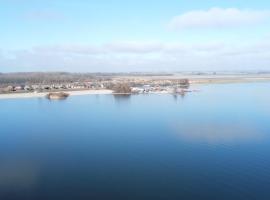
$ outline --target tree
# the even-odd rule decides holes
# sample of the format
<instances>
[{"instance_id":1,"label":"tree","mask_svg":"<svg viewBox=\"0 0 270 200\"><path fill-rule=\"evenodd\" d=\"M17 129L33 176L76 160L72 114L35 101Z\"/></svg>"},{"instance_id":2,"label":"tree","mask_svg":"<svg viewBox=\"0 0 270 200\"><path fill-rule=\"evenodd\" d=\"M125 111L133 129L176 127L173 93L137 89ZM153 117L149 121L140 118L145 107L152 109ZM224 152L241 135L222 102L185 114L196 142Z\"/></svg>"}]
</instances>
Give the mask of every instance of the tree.
<instances>
[{"instance_id":1,"label":"tree","mask_svg":"<svg viewBox=\"0 0 270 200\"><path fill-rule=\"evenodd\" d=\"M126 83L119 83L117 84L113 87L114 93L127 94L131 93L131 87Z\"/></svg>"},{"instance_id":2,"label":"tree","mask_svg":"<svg viewBox=\"0 0 270 200\"><path fill-rule=\"evenodd\" d=\"M189 80L187 79L180 79L179 82L179 87L182 89L188 89L190 85Z\"/></svg>"}]
</instances>

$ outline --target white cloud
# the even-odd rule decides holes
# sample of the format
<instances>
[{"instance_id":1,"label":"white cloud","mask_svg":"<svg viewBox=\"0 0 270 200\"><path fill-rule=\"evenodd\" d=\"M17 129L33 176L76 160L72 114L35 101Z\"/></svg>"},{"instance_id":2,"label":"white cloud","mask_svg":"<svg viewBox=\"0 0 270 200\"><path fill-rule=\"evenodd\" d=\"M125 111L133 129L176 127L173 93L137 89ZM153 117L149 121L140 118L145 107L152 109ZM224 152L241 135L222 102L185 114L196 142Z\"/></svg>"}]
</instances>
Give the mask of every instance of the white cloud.
<instances>
[{"instance_id":1,"label":"white cloud","mask_svg":"<svg viewBox=\"0 0 270 200\"><path fill-rule=\"evenodd\" d=\"M87 55L108 54L146 54L155 53L161 51L165 48L162 43L154 42L137 42L126 41L122 42L113 42L98 46L93 45L67 44L61 45L41 46L37 46L32 49L35 52L40 52L48 54L76 54Z\"/></svg>"},{"instance_id":2,"label":"white cloud","mask_svg":"<svg viewBox=\"0 0 270 200\"><path fill-rule=\"evenodd\" d=\"M270 18L270 10L263 10L259 11L255 10L242 10L235 8L229 8L225 9L221 8L212 8L208 10L197 10L191 11L175 17L169 22L169 28L174 29L172 30L186 29L209 28L230 28L242 26L253 25L263 22Z\"/></svg>"},{"instance_id":3,"label":"white cloud","mask_svg":"<svg viewBox=\"0 0 270 200\"><path fill-rule=\"evenodd\" d=\"M85 55L89 55L93 54L94 55L99 54L106 53L104 48L102 47L92 45L88 45L70 44L63 44L65 45L60 45L42 46L37 46L32 49L35 53L36 52L47 54L65 54L67 55L72 54Z\"/></svg>"},{"instance_id":4,"label":"white cloud","mask_svg":"<svg viewBox=\"0 0 270 200\"><path fill-rule=\"evenodd\" d=\"M107 44L103 47L108 49L113 52L128 53L155 53L160 51L164 48L163 45L163 44L155 42L149 43L151 42L146 43L140 42L116 42L118 43L113 43Z\"/></svg>"},{"instance_id":5,"label":"white cloud","mask_svg":"<svg viewBox=\"0 0 270 200\"><path fill-rule=\"evenodd\" d=\"M222 43L218 43L196 44L173 43L151 42L136 42L124 41L122 42L113 42L104 44L99 46L91 45L67 44L62 45L40 46L33 47L31 50L32 53L53 55L79 55L83 56L110 55L126 55L130 56L139 55L158 54L167 53L184 53L188 51L208 52L215 51L224 47Z\"/></svg>"},{"instance_id":6,"label":"white cloud","mask_svg":"<svg viewBox=\"0 0 270 200\"><path fill-rule=\"evenodd\" d=\"M138 42L124 42L104 44L99 46L89 45L66 45L41 46L30 49L11 51L4 51L0 57L0 72L9 71L98 71L102 72L107 71L169 71L192 70L266 70L270 70L270 41L266 40L247 45L239 44L231 44L214 42L210 43L193 44L181 43L168 43L154 42L150 43Z\"/></svg>"}]
</instances>

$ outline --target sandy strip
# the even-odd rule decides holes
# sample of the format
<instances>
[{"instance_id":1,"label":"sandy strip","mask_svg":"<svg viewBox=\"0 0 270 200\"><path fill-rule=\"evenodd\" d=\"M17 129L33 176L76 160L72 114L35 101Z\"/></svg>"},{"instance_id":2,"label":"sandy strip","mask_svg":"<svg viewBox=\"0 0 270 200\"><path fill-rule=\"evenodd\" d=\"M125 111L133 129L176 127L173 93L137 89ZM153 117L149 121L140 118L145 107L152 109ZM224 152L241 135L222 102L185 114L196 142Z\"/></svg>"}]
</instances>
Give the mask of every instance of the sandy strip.
<instances>
[{"instance_id":1,"label":"sandy strip","mask_svg":"<svg viewBox=\"0 0 270 200\"><path fill-rule=\"evenodd\" d=\"M8 99L25 98L44 98L48 93L49 92L43 93L23 93L5 94L0 94L0 99ZM80 91L63 91L66 93L70 94L72 96L84 95L103 94L111 94L114 92L111 90L84 90Z\"/></svg>"}]
</instances>

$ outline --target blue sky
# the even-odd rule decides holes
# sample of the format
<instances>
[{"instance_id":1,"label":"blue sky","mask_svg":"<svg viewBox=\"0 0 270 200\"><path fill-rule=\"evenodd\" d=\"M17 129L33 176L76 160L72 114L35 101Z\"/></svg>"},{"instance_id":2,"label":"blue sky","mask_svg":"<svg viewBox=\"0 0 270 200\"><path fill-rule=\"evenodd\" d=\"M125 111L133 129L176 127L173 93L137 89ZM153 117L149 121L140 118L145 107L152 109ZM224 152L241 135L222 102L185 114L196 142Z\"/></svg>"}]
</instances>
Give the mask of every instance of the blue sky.
<instances>
[{"instance_id":1,"label":"blue sky","mask_svg":"<svg viewBox=\"0 0 270 200\"><path fill-rule=\"evenodd\" d=\"M0 72L25 71L84 71L88 72L103 71L165 71L220 70L270 70L270 2L265 0L252 1L234 0L215 0L194 1L168 0L164 1L152 0L138 0L134 1L120 0L40 0L2 0L0 4Z\"/></svg>"}]
</instances>

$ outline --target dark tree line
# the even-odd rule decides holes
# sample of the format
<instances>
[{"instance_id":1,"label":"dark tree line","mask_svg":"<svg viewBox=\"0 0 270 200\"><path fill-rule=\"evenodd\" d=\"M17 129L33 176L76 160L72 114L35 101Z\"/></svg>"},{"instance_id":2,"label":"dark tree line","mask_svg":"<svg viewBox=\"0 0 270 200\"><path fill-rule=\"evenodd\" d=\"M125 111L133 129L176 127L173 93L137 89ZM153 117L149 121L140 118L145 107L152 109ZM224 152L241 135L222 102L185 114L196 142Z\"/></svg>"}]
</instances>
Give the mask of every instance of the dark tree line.
<instances>
[{"instance_id":1,"label":"dark tree line","mask_svg":"<svg viewBox=\"0 0 270 200\"><path fill-rule=\"evenodd\" d=\"M0 85L12 85L17 84L15 85L34 84L53 84L68 83L85 81L98 80L106 80L110 79L108 77L104 77L98 74L86 73L68 73L64 72L46 73L32 72L34 73L0 73Z\"/></svg>"},{"instance_id":2,"label":"dark tree line","mask_svg":"<svg viewBox=\"0 0 270 200\"><path fill-rule=\"evenodd\" d=\"M163 75L164 76L169 76L173 74L151 73L79 73L57 72L23 72L21 73L0 73L0 86L14 85L14 84L18 85L31 84L57 84L64 83L81 82L85 81L102 80L110 80L114 77L119 76L159 76Z\"/></svg>"}]
</instances>

